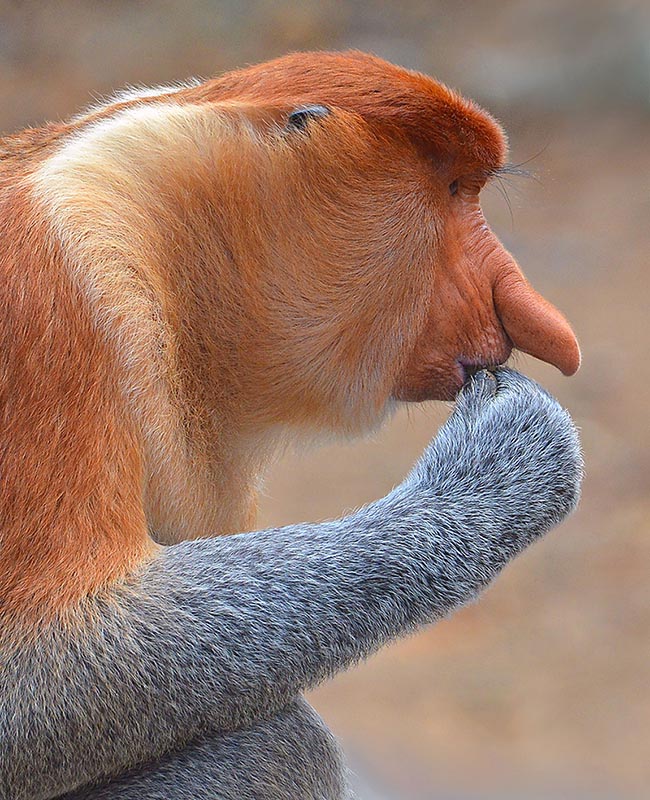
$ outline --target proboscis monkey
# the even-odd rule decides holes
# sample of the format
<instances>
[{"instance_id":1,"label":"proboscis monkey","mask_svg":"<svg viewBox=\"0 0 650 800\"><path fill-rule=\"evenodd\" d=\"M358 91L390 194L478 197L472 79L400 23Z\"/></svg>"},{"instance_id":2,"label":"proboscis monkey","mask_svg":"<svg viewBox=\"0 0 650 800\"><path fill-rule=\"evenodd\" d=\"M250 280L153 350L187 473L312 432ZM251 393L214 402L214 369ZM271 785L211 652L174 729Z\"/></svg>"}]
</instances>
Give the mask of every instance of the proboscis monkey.
<instances>
[{"instance_id":1,"label":"proboscis monkey","mask_svg":"<svg viewBox=\"0 0 650 800\"><path fill-rule=\"evenodd\" d=\"M533 290L485 222L479 202L480 188L505 167L504 132L490 115L434 80L360 53L296 54L196 85L128 94L65 122L0 139L0 382L2 421L0 428L0 798L181 798L338 800L347 796L340 751L300 693L371 653L396 636L443 616L476 595L513 556L569 513L578 498L581 463L576 433L566 412L535 383L503 367L513 345L573 374L579 363L578 345L565 319ZM464 384L453 414L405 481L384 498L336 522L208 538L253 527L257 486L266 463L288 437L367 431L399 402L454 398Z\"/></svg>"}]
</instances>

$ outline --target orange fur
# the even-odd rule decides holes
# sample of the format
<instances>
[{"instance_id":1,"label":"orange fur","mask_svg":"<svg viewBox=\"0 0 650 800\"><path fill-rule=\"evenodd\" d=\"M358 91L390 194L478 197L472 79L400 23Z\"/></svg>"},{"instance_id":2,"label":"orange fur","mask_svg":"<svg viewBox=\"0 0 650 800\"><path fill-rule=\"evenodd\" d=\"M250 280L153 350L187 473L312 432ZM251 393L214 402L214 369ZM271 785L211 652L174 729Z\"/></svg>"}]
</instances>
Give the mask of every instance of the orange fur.
<instances>
[{"instance_id":1,"label":"orange fur","mask_svg":"<svg viewBox=\"0 0 650 800\"><path fill-rule=\"evenodd\" d=\"M4 615L29 612L47 616L49 610L78 602L92 588L107 586L143 559L149 547L141 501L142 461L137 433L119 398L114 354L94 335L87 311L62 271L62 256L19 189L2 203L3 287L0 302L0 384L2 392L0 458L0 516L0 593ZM16 214L23 224L15 225Z\"/></svg>"},{"instance_id":2,"label":"orange fur","mask_svg":"<svg viewBox=\"0 0 650 800\"><path fill-rule=\"evenodd\" d=\"M0 593L5 613L42 617L61 611L124 576L156 551L154 543L246 529L253 525L257 481L270 457L288 436L322 431L352 434L378 424L394 401L452 397L463 379L461 364L497 364L507 359L513 343L572 372L579 362L577 343L563 317L528 287L513 260L484 224L477 191L506 158L505 135L490 115L437 82L359 53L294 55L177 91L120 100L61 124L0 140L0 260L3 277L0 316L1 466ZM305 103L324 103L333 112L300 132L285 130L287 114ZM449 184L459 179L458 196L450 197Z\"/></svg>"}]
</instances>

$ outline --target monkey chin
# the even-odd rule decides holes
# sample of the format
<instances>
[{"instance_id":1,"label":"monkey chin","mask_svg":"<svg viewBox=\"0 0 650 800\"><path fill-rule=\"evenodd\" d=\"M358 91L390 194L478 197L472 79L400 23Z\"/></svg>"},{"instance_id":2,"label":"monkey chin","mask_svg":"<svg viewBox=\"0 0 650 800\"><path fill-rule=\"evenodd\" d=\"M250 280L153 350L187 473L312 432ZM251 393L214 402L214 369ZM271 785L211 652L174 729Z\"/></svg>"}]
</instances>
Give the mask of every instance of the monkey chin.
<instances>
[{"instance_id":1,"label":"monkey chin","mask_svg":"<svg viewBox=\"0 0 650 800\"><path fill-rule=\"evenodd\" d=\"M399 402L416 403L428 401L453 401L471 374L461 362L457 362L444 368L440 367L424 371L411 379L400 383L393 393L393 398Z\"/></svg>"}]
</instances>

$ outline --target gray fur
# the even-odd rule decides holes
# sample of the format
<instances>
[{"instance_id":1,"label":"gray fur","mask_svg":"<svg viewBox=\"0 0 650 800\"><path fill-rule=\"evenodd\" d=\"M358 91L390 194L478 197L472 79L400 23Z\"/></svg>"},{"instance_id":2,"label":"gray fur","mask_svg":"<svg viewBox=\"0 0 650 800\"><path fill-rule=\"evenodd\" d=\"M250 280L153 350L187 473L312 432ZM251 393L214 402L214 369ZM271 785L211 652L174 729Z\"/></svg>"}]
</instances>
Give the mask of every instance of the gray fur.
<instances>
[{"instance_id":1,"label":"gray fur","mask_svg":"<svg viewBox=\"0 0 650 800\"><path fill-rule=\"evenodd\" d=\"M140 771L103 789L79 791L73 798L203 798L271 800L309 798L336 800L346 797L340 757L326 730L298 695L372 653L392 639L438 619L475 597L516 554L563 519L578 501L582 464L578 437L568 414L537 383L503 368L494 374L478 373L462 391L453 414L407 478L386 497L340 520L188 542L172 546L111 598L97 599L86 609L85 635L52 626L30 651L25 648L3 661L0 706L0 799L41 800L140 767Z\"/></svg>"},{"instance_id":2,"label":"gray fur","mask_svg":"<svg viewBox=\"0 0 650 800\"><path fill-rule=\"evenodd\" d=\"M299 798L303 800L353 800L345 779L346 772L341 751L336 740L316 713L302 697L298 697L285 708L267 720L258 721L249 728L227 734L208 733L183 749L122 777L91 790L85 789L65 796L65 800L207 800L264 800L268 798Z\"/></svg>"}]
</instances>

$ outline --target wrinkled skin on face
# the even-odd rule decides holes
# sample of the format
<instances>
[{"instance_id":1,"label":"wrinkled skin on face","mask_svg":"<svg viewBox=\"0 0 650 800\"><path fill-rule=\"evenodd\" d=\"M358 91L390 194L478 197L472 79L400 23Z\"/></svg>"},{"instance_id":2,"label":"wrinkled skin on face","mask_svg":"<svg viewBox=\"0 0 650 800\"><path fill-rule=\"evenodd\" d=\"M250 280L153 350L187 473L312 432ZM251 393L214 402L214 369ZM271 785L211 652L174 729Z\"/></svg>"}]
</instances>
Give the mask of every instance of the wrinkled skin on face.
<instances>
[{"instance_id":1,"label":"wrinkled skin on face","mask_svg":"<svg viewBox=\"0 0 650 800\"><path fill-rule=\"evenodd\" d=\"M398 382L397 397L404 400L447 399L453 397L468 375L478 367L504 364L514 347L554 365L566 375L572 375L580 366L580 353L576 338L562 314L531 287L514 259L488 226L480 206L477 181L457 179L459 188L450 197L438 266L434 276L435 296L440 300L432 309L425 327Z\"/></svg>"}]
</instances>

